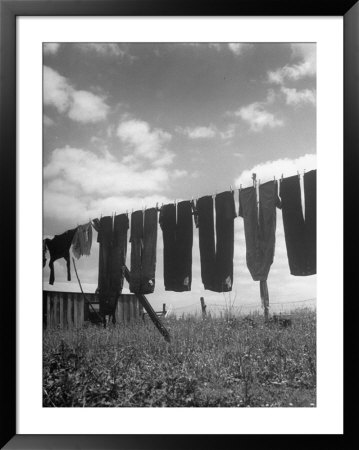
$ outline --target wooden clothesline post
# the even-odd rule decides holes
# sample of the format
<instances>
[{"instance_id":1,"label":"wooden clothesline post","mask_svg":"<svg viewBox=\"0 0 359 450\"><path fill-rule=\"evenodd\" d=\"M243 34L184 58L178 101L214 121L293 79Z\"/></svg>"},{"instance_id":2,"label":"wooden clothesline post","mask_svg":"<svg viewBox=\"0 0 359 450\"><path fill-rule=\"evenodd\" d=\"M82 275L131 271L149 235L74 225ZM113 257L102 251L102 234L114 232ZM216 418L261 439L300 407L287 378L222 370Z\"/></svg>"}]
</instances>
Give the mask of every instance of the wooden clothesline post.
<instances>
[{"instance_id":1,"label":"wooden clothesline post","mask_svg":"<svg viewBox=\"0 0 359 450\"><path fill-rule=\"evenodd\" d=\"M261 302L264 309L264 316L265 322L268 322L269 318L269 295L267 282L268 281L264 280L260 282L260 292ZM256 190L257 186L256 174L252 173L253 186ZM257 197L257 213L259 216L259 200Z\"/></svg>"},{"instance_id":2,"label":"wooden clothesline post","mask_svg":"<svg viewBox=\"0 0 359 450\"><path fill-rule=\"evenodd\" d=\"M207 306L204 301L204 297L200 297L201 306L202 314L202 318L205 318L206 316L206 308Z\"/></svg>"}]
</instances>

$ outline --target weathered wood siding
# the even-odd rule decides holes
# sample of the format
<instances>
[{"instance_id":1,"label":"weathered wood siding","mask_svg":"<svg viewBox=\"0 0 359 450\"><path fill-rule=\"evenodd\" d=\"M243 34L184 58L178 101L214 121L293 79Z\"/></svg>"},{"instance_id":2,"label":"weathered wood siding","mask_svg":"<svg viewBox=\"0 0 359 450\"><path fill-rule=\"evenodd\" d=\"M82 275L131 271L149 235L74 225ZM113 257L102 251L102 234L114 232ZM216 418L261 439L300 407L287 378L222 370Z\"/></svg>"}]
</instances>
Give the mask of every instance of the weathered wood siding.
<instances>
[{"instance_id":1,"label":"weathered wood siding","mask_svg":"<svg viewBox=\"0 0 359 450\"><path fill-rule=\"evenodd\" d=\"M50 291L43 291L43 322L44 328L75 328L82 327L85 321L89 320L89 312L91 308L85 300L82 293L77 293ZM143 316L143 308L136 296L132 294L124 294L119 296L116 309L115 315L117 323L122 323L126 324L137 320ZM86 298L89 300L96 310L98 310L98 296L95 294L90 294L86 293Z\"/></svg>"}]
</instances>

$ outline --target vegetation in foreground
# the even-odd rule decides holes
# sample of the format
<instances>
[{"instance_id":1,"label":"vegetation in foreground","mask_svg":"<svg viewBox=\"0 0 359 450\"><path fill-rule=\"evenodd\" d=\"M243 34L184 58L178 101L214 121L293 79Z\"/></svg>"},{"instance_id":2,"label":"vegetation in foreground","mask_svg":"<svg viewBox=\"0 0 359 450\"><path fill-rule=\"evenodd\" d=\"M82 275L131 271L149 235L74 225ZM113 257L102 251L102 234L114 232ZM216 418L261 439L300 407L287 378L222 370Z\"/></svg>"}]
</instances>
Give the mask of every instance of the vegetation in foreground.
<instances>
[{"instance_id":1,"label":"vegetation in foreground","mask_svg":"<svg viewBox=\"0 0 359 450\"><path fill-rule=\"evenodd\" d=\"M77 330L57 330L45 331L43 345L43 405L50 407L278 407L308 407L316 405L316 312L304 309L292 312L292 326L283 329L276 324L265 325L261 316L216 318L202 319L196 316L166 319L166 325L170 331L172 339L171 343L166 342L151 323L128 326L113 326L106 329L93 325Z\"/></svg>"}]
</instances>

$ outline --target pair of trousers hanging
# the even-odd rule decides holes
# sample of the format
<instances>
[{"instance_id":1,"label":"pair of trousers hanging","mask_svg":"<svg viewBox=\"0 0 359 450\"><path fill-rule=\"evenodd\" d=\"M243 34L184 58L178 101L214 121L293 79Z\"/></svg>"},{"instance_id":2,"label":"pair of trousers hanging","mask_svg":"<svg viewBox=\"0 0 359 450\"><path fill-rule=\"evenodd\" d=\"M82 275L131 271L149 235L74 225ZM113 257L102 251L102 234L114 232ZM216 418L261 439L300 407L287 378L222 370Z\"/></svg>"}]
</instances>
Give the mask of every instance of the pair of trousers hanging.
<instances>
[{"instance_id":1,"label":"pair of trousers hanging","mask_svg":"<svg viewBox=\"0 0 359 450\"><path fill-rule=\"evenodd\" d=\"M149 294L154 292L155 284L156 257L157 239L157 227L158 219L157 208L146 209L144 213L140 210L133 212L131 216L131 235L130 239L131 245L131 258L130 281L130 291L134 293Z\"/></svg>"},{"instance_id":2,"label":"pair of trousers hanging","mask_svg":"<svg viewBox=\"0 0 359 450\"><path fill-rule=\"evenodd\" d=\"M127 234L129 226L128 218L127 214L123 214L115 216L114 221L111 216L106 216L101 218L97 225L98 235L97 240L100 246L99 253L98 291L100 299L100 312L103 314L109 314L113 312L118 296L122 293L123 284L125 263L127 251Z\"/></svg>"},{"instance_id":3,"label":"pair of trousers hanging","mask_svg":"<svg viewBox=\"0 0 359 450\"><path fill-rule=\"evenodd\" d=\"M215 196L216 228L216 233L214 229L214 223L213 200L212 196L206 196L199 198L196 205L199 234L199 243L201 267L201 277L205 289L217 292L228 292L232 290L233 280L234 233L234 219L236 216L233 192L227 191Z\"/></svg>"},{"instance_id":4,"label":"pair of trousers hanging","mask_svg":"<svg viewBox=\"0 0 359 450\"><path fill-rule=\"evenodd\" d=\"M77 228L69 230L64 233L60 235L56 235L53 239L45 239L43 243L43 250L44 250L44 243L50 254L50 259L49 263L50 271L49 284L53 285L55 280L54 262L60 258L64 258L66 262L67 270L67 280L71 282L70 259L70 253L69 251ZM43 267L46 263L46 259L44 251L43 251Z\"/></svg>"},{"instance_id":5,"label":"pair of trousers hanging","mask_svg":"<svg viewBox=\"0 0 359 450\"><path fill-rule=\"evenodd\" d=\"M192 257L193 235L193 227L192 210L190 201L182 201L177 204L177 220L176 217L176 205L170 204L162 206L159 220L163 235L164 277L165 290L179 292L190 291L192 279Z\"/></svg>"},{"instance_id":6,"label":"pair of trousers hanging","mask_svg":"<svg viewBox=\"0 0 359 450\"><path fill-rule=\"evenodd\" d=\"M301 195L300 180L298 175L282 179L280 185L280 194L282 206L282 213L286 245L289 265L291 274L297 276L306 276L316 274L316 169L304 174L304 195L305 217L303 214Z\"/></svg>"},{"instance_id":7,"label":"pair of trousers hanging","mask_svg":"<svg viewBox=\"0 0 359 450\"><path fill-rule=\"evenodd\" d=\"M266 281L274 258L275 246L276 214L276 207L279 206L279 199L277 193L277 181L270 181L259 186L259 206L258 208L256 188L252 187L239 190L239 216L243 217L246 246L246 258L247 266L254 281Z\"/></svg>"}]
</instances>

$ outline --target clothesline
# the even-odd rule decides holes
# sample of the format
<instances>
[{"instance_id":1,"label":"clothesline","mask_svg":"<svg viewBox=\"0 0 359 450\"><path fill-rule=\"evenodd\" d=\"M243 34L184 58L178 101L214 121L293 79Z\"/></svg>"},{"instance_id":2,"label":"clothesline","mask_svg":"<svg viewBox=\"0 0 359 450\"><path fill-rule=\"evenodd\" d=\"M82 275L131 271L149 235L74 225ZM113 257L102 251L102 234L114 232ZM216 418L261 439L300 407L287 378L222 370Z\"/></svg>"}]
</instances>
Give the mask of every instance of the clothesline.
<instances>
[{"instance_id":1,"label":"clothesline","mask_svg":"<svg viewBox=\"0 0 359 450\"><path fill-rule=\"evenodd\" d=\"M117 215L125 214L129 215L135 211L140 210L144 211L148 209L154 208L154 206L147 208L147 206L143 206L145 207L135 209L131 207L131 211L127 210L123 212L112 211L111 214L112 218ZM229 191L233 193L240 190L252 187L260 186L261 182L261 179L254 179L252 185L244 187L243 188L241 183L239 188L234 188L230 185ZM192 197L191 200L181 200L175 199L173 203L176 204L180 201L192 201L197 200L202 197L211 194L205 194L201 195L197 195L196 197ZM296 175L292 175L283 177L283 173L278 180L274 175L273 178L274 181L280 181L280 182L284 179L289 178ZM106 215L111 215L109 214L105 214L101 213L101 214L94 218L89 218L89 222L92 224L93 220L104 217ZM301 173L298 170L297 173L298 177L305 174L306 170L305 168ZM155 206L158 212L160 209L158 201ZM218 194L217 190L215 193L211 195L214 199ZM273 180L269 180L264 183L266 183ZM310 170L315 170L314 168ZM163 206L163 203L160 204ZM78 227L78 221L77 224Z\"/></svg>"},{"instance_id":2,"label":"clothesline","mask_svg":"<svg viewBox=\"0 0 359 450\"><path fill-rule=\"evenodd\" d=\"M196 202L188 200L161 205L159 220L157 213L158 207L134 211L131 216L131 268L130 291L136 293L146 294L154 292L155 279L157 236L157 223L161 226L163 237L163 257L165 290L179 292L190 291L192 279L193 215L196 227L199 231L199 247L201 259L201 273L204 289L216 292L231 292L233 283L234 218L243 217L246 246L247 266L254 281L260 281L260 292L263 306L267 304L268 292L266 281L274 257L276 222L276 207L282 209L283 221L290 271L292 275L303 276L316 274L316 170L304 173L303 188L300 182L300 174L280 179L279 184L275 178L262 184L256 178L256 173L252 174L253 185L197 198ZM121 292L123 283L123 272L127 251L127 234L130 227L128 215L123 213L114 217L109 215L94 219L90 222L57 236L51 241L47 239L43 242L50 251L50 267L53 271L53 261L62 257L68 262L71 242L78 241L78 257L89 253L92 240L86 231L94 227L98 234L97 241L100 245L99 270L99 290L102 277L106 292L117 283L115 290ZM306 214L304 219L301 196L301 190L304 194ZM234 198L234 190L238 191L239 208L238 213ZM55 280L51 272L50 285ZM68 280L70 280L70 268L68 263Z\"/></svg>"}]
</instances>

